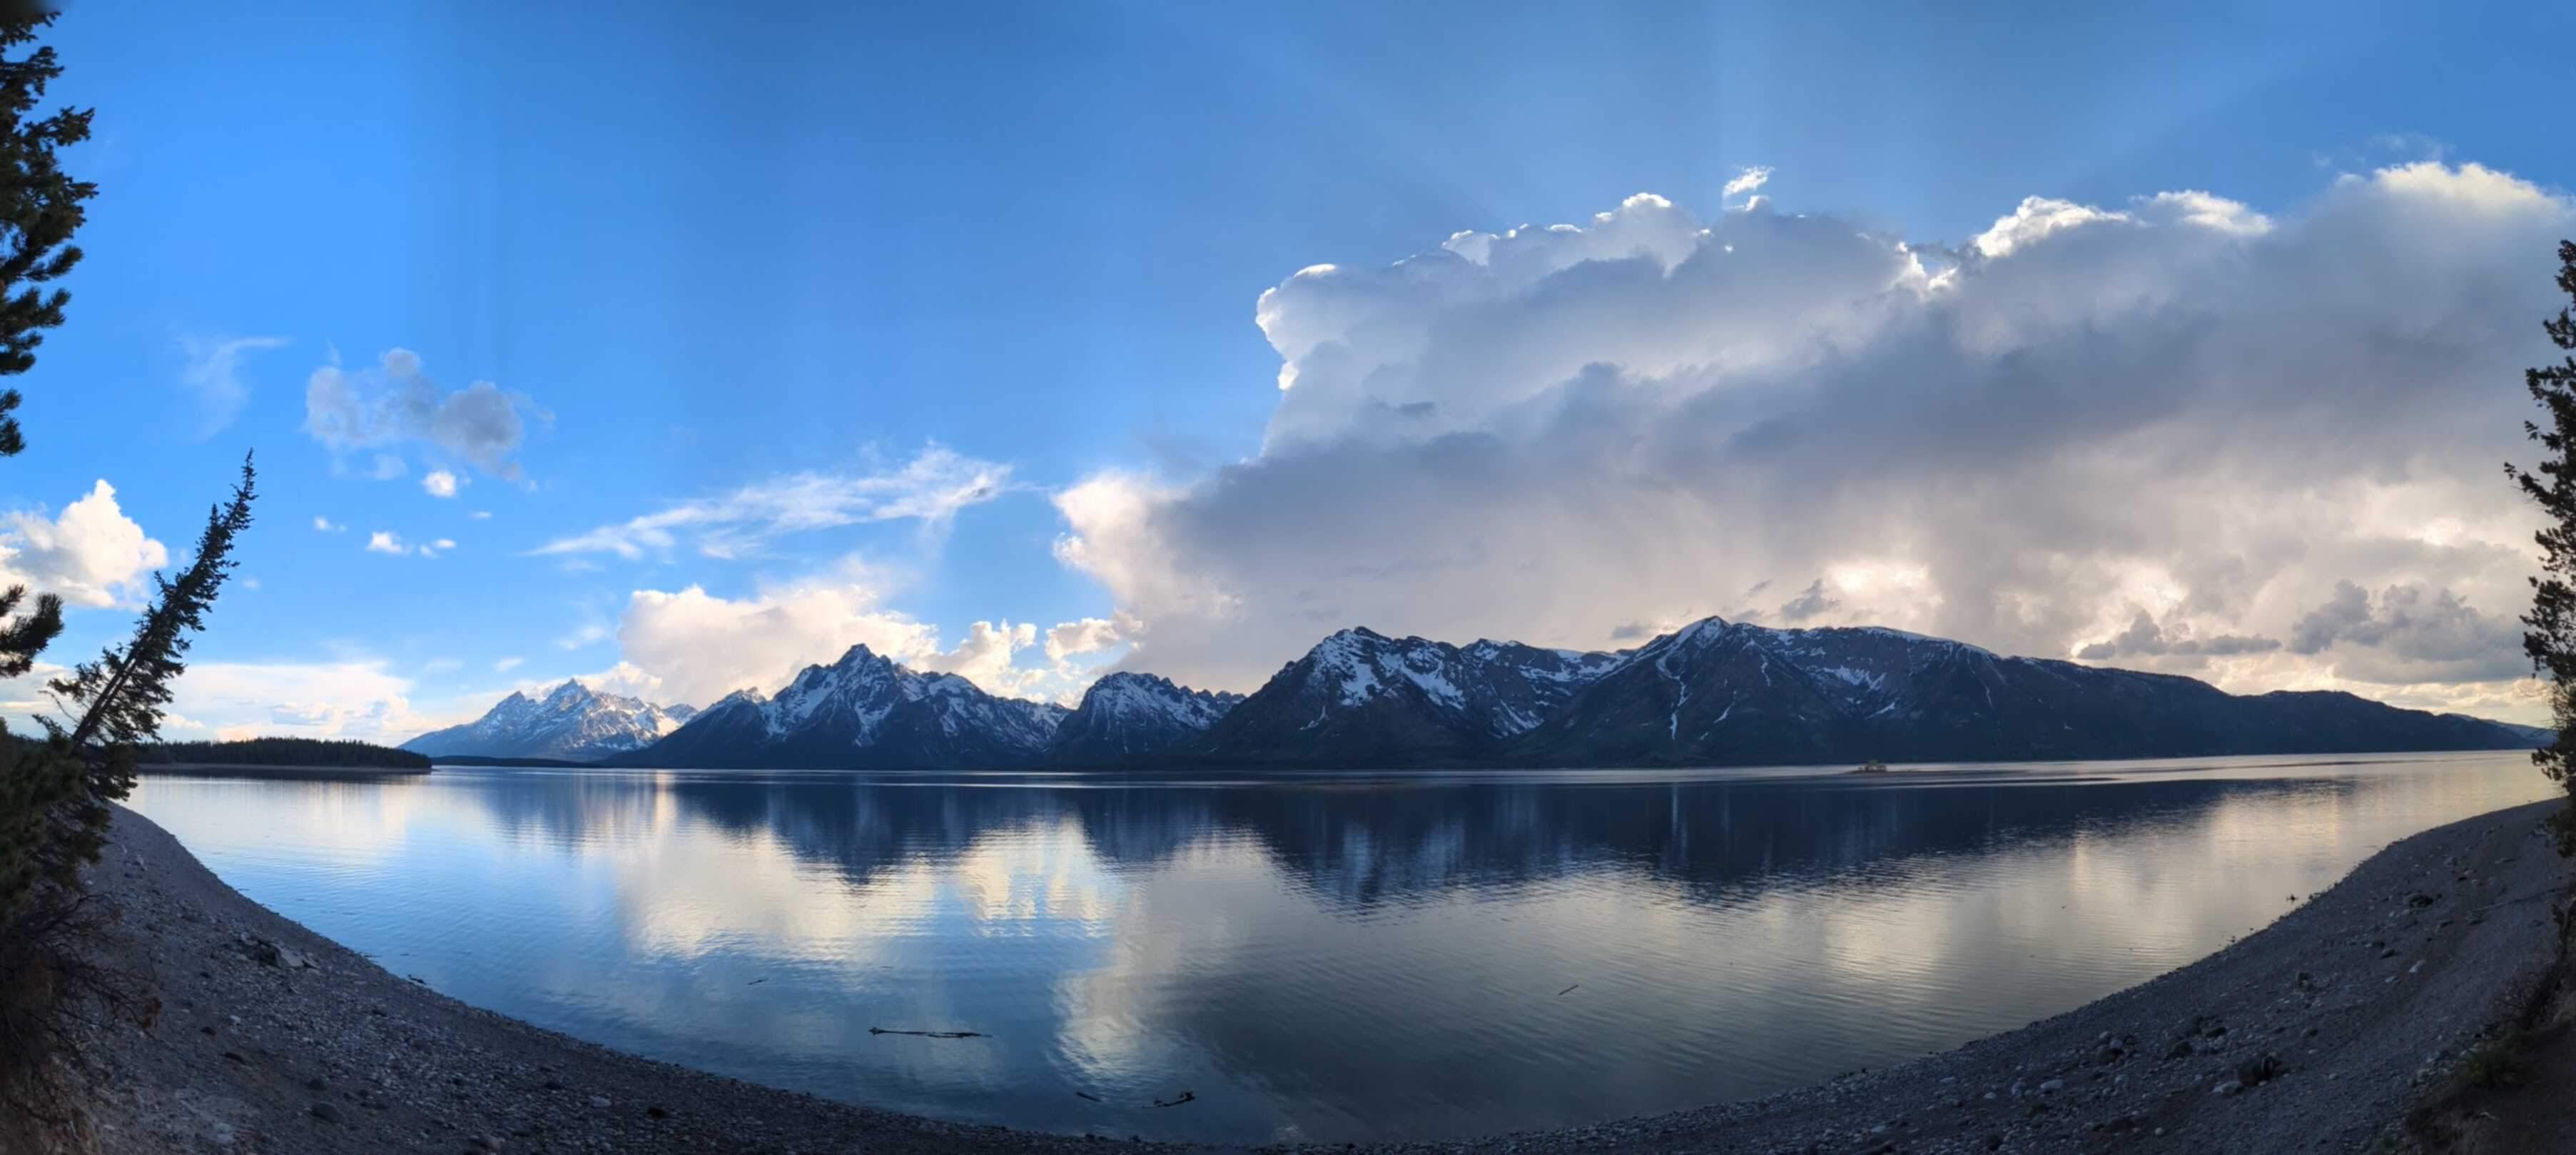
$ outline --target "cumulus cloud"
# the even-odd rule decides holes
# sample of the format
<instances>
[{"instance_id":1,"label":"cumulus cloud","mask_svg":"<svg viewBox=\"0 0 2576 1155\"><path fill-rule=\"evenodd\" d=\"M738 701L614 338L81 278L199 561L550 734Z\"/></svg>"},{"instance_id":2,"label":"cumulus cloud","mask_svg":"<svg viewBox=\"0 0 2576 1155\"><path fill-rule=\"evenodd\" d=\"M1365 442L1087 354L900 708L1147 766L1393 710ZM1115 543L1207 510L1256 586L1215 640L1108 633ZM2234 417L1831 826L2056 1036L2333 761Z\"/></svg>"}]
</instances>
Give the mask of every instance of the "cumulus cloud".
<instances>
[{"instance_id":1,"label":"cumulus cloud","mask_svg":"<svg viewBox=\"0 0 2576 1155\"><path fill-rule=\"evenodd\" d=\"M2551 310L2551 254L2576 208L2526 181L2476 166L2420 164L2338 179L2303 204L2264 213L2206 191L2162 192L2108 207L2032 197L1958 249L1912 244L1842 220L1748 204L1704 221L1661 197L1639 196L1580 225L1463 234L1395 265L1312 266L1261 295L1254 318L1281 358L1275 406L1256 456L1197 476L1105 471L1059 491L1060 560L1097 580L1141 624L1122 663L1217 687L1247 689L1327 631L1354 624L1457 640L1491 636L1588 647L1728 607L1728 593L1783 574L1826 575L1813 623L1879 622L2041 656L2139 641L2144 665L2190 665L2233 689L2334 685L2365 676L2345 655L2269 649L2341 581L2447 590L2477 607L2511 607L2526 594L2532 516L2498 476L2499 461L2528 457L2519 371L2550 353L2534 322ZM2142 609L2161 640L2128 638ZM2449 674L2502 677L2501 665L2462 665Z\"/></svg>"},{"instance_id":2,"label":"cumulus cloud","mask_svg":"<svg viewBox=\"0 0 2576 1155\"><path fill-rule=\"evenodd\" d=\"M945 644L938 628L887 605L891 575L851 560L830 572L766 587L740 598L717 596L694 584L676 591L634 590L614 630L627 685L652 700L705 705L737 689L777 690L808 664L829 664L856 644L919 671L958 673L991 693L1056 700L1075 698L1097 671L1072 661L1087 650L1063 649L1100 636L1098 628L1067 622L1045 632L1046 664L1024 664L1021 657L1040 647L1041 632L1033 623L975 621L955 645Z\"/></svg>"},{"instance_id":3,"label":"cumulus cloud","mask_svg":"<svg viewBox=\"0 0 2576 1155\"><path fill-rule=\"evenodd\" d=\"M2077 650L2076 657L2086 660L2105 661L2117 658L2133 659L2168 656L2185 657L2234 657L2272 652L2281 648L2281 641L2272 638L2225 634L2204 638L2189 636L2186 631L2171 635L2147 612L2139 610L2127 628L2113 638L2084 645Z\"/></svg>"},{"instance_id":4,"label":"cumulus cloud","mask_svg":"<svg viewBox=\"0 0 2576 1155\"><path fill-rule=\"evenodd\" d=\"M424 491L433 497L450 498L456 496L460 483L458 476L451 471L441 469L431 471L422 477L421 484Z\"/></svg>"},{"instance_id":5,"label":"cumulus cloud","mask_svg":"<svg viewBox=\"0 0 2576 1155\"><path fill-rule=\"evenodd\" d=\"M193 662L173 684L173 708L200 729L224 740L270 734L396 743L462 718L415 713L409 699L412 683L375 659L300 663Z\"/></svg>"},{"instance_id":6,"label":"cumulus cloud","mask_svg":"<svg viewBox=\"0 0 2576 1155\"><path fill-rule=\"evenodd\" d=\"M114 488L104 479L96 481L89 493L65 506L58 518L48 518L40 511L17 511L0 518L0 586L24 583L37 592L55 593L71 606L109 607L125 603L137 596L148 573L168 563L168 551L121 511Z\"/></svg>"},{"instance_id":7,"label":"cumulus cloud","mask_svg":"<svg viewBox=\"0 0 2576 1155\"><path fill-rule=\"evenodd\" d=\"M935 629L882 605L876 588L862 574L838 579L820 579L737 599L715 596L695 584L676 591L634 590L614 632L625 660L658 679L665 700L704 705L738 689L776 690L807 664L833 662L852 645L863 644L898 661L915 662L937 651Z\"/></svg>"},{"instance_id":8,"label":"cumulus cloud","mask_svg":"<svg viewBox=\"0 0 2576 1155\"><path fill-rule=\"evenodd\" d=\"M969 679L988 692L1012 696L1042 696L1038 688L1047 671L1018 668L1013 656L1037 642L1036 626L1026 623L976 621L971 623L967 636L954 648L920 655L915 661L919 668L936 672L952 673Z\"/></svg>"},{"instance_id":9,"label":"cumulus cloud","mask_svg":"<svg viewBox=\"0 0 2576 1155\"><path fill-rule=\"evenodd\" d=\"M336 453L422 444L506 479L519 480L523 470L512 457L524 440L528 418L541 415L525 395L505 392L490 381L477 381L460 390L447 390L424 374L419 354L398 347L385 352L373 368L351 370L334 363L316 369L307 380L305 431ZM400 475L406 467L400 456L379 452L371 475L380 480Z\"/></svg>"},{"instance_id":10,"label":"cumulus cloud","mask_svg":"<svg viewBox=\"0 0 2576 1155\"><path fill-rule=\"evenodd\" d=\"M2331 655L2338 675L2372 683L2406 683L2492 681L2527 676L2532 668L2522 649L2522 626L2513 616L2483 614L2450 589L2429 590L2417 584L2389 585L2374 598L2355 582L2339 581L2326 601L2297 621L2291 633L2290 650L2301 655Z\"/></svg>"},{"instance_id":11,"label":"cumulus cloud","mask_svg":"<svg viewBox=\"0 0 2576 1155\"><path fill-rule=\"evenodd\" d=\"M1743 169L1738 176L1728 181L1722 188L1722 196L1730 199L1739 195L1755 192L1768 182L1774 170L1767 166L1752 166Z\"/></svg>"},{"instance_id":12,"label":"cumulus cloud","mask_svg":"<svg viewBox=\"0 0 2576 1155\"><path fill-rule=\"evenodd\" d=\"M538 555L612 554L629 559L669 552L684 543L703 556L734 559L755 552L772 539L792 533L870 522L916 519L933 528L946 525L961 509L999 497L1008 487L1011 467L964 456L933 444L896 469L870 472L793 474L738 488L728 493L676 503L658 511L546 543L531 553Z\"/></svg>"},{"instance_id":13,"label":"cumulus cloud","mask_svg":"<svg viewBox=\"0 0 2576 1155\"><path fill-rule=\"evenodd\" d=\"M318 532L341 532L346 530L346 524L335 523L322 516L317 516L312 519L313 528Z\"/></svg>"},{"instance_id":14,"label":"cumulus cloud","mask_svg":"<svg viewBox=\"0 0 2576 1155\"><path fill-rule=\"evenodd\" d=\"M1823 579L1819 578L1793 599L1778 608L1778 618L1791 623L1804 622L1838 608L1841 602L1828 593Z\"/></svg>"},{"instance_id":15,"label":"cumulus cloud","mask_svg":"<svg viewBox=\"0 0 2576 1155\"><path fill-rule=\"evenodd\" d=\"M249 391L238 375L243 354L286 346L289 340L279 337L202 338L184 337L179 342L188 361L181 373L181 384L196 396L201 418L201 436L209 436L229 425L247 402Z\"/></svg>"},{"instance_id":16,"label":"cumulus cloud","mask_svg":"<svg viewBox=\"0 0 2576 1155\"><path fill-rule=\"evenodd\" d=\"M1120 644L1124 639L1124 623L1112 619L1085 618L1059 624L1047 631L1044 651L1050 661L1061 662L1073 657L1101 652Z\"/></svg>"}]
</instances>

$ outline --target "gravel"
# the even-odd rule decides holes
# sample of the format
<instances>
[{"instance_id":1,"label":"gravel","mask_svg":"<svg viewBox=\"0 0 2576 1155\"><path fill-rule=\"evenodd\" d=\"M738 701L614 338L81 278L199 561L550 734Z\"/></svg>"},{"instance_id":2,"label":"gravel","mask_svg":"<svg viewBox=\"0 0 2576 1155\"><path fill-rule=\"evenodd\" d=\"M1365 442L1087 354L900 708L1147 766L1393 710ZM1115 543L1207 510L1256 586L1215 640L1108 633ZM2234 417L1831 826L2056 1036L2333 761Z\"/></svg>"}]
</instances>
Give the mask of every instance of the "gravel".
<instances>
[{"instance_id":1,"label":"gravel","mask_svg":"<svg viewBox=\"0 0 2576 1155\"><path fill-rule=\"evenodd\" d=\"M1650 1117L1464 1141L1311 1149L1458 1155L1528 1155L1580 1151L1803 1153L2365 1151L2500 1018L2517 982L2555 959L2554 915L2570 876L2538 828L2550 804L2533 804L2455 823L2396 843L2268 928L2190 966L2057 1017L1914 1062L1757 1100ZM1014 1131L871 1110L636 1058L466 1006L394 975L238 895L150 821L121 809L92 888L118 906L124 922L112 962L154 984L163 1010L151 1030L115 1029L85 1047L105 1068L95 1110L106 1152L720 1152L724 1153L1186 1151L1209 1148Z\"/></svg>"}]
</instances>

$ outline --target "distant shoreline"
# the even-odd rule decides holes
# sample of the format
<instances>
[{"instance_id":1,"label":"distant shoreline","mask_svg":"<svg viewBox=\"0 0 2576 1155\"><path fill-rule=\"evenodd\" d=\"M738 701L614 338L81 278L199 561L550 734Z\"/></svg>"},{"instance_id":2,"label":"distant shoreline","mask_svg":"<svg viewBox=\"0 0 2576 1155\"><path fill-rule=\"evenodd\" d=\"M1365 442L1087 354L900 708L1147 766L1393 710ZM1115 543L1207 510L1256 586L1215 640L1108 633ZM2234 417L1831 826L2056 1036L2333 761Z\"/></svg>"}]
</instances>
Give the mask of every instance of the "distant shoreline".
<instances>
[{"instance_id":1,"label":"distant shoreline","mask_svg":"<svg viewBox=\"0 0 2576 1155\"><path fill-rule=\"evenodd\" d=\"M422 776L432 773L433 767L386 767L206 763L154 763L136 765L138 776L193 777L236 777L274 779L356 779Z\"/></svg>"}]
</instances>

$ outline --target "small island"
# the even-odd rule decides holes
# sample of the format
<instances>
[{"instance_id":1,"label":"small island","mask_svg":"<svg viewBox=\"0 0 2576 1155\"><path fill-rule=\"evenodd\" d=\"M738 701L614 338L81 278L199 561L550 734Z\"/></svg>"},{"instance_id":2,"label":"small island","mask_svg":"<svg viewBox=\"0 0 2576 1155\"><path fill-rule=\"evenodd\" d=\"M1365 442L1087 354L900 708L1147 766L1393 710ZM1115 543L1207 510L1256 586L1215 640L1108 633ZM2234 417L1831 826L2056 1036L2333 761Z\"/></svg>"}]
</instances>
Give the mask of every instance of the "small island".
<instances>
[{"instance_id":1,"label":"small island","mask_svg":"<svg viewBox=\"0 0 2576 1155\"><path fill-rule=\"evenodd\" d=\"M1873 758L1848 773L1855 774L1882 774L1889 773L1889 767L1881 759Z\"/></svg>"}]
</instances>

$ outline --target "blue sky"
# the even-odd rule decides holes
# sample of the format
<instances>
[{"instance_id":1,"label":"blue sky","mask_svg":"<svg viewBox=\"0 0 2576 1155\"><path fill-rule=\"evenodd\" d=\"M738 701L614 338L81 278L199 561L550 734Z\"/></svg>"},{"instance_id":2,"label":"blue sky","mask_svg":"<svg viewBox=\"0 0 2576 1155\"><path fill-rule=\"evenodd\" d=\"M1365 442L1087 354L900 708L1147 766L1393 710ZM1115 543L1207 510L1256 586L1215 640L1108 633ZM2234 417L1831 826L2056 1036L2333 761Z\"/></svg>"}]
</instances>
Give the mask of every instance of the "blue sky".
<instances>
[{"instance_id":1,"label":"blue sky","mask_svg":"<svg viewBox=\"0 0 2576 1155\"><path fill-rule=\"evenodd\" d=\"M1298 434L1278 384L1288 353L1255 320L1256 299L1310 265L1380 270L1458 233L1591 220L1646 190L1709 222L1745 205L1722 190L1759 166L1769 210L1927 247L1968 245L2033 196L2113 209L2166 190L2203 190L2285 223L2334 217L2337 176L2427 160L2454 178L2473 162L2531 188L2534 236L2558 224L2571 175L2550 88L2571 20L2530 4L2471 10L2166 7L2097 16L2040 5L1945 11L1814 5L1556 7L1470 4L841 6L266 6L258 13L78 4L51 36L68 70L54 96L98 109L95 137L69 163L97 183L70 317L23 382L30 450L6 466L24 573L46 575L25 534L107 481L120 514L175 550L245 449L260 451L263 516L196 660L215 669L178 706L202 730L385 735L475 711L514 684L626 669L624 687L680 699L721 683L690 655L723 649L718 671L777 669L867 637L1019 693L1067 694L1101 664L1125 660L1243 689L1339 616L1446 637L1467 629L1572 645L1623 644L1616 629L1745 608L1734 573L1704 598L1561 580L1566 604L1448 618L1327 564L1271 590L1217 537L1178 542L1166 530L1192 518L1289 543L1350 497L1223 503L1338 447ZM2479 618L2433 623L2490 643L2510 613L2508 559L2275 575L2227 605L2217 571L2278 565L2243 545L2169 570L2111 605L1927 620L1994 646L2069 656L2139 610L2163 637L2267 636L2289 647L2242 668L2152 645L2128 651L2243 688L2334 683L2413 703L2521 710L2496 664L2444 666L2362 676L2332 648L2422 625L2454 601ZM1907 616L1866 594L1948 581L1938 562L1800 556L1757 571L1782 589L1841 590L1845 618ZM398 384L377 369L391 349L413 354L435 400L489 381L454 417L505 415L517 431L410 421L365 407ZM1067 510L1070 491L1157 511L1155 543L1115 558L1102 522ZM336 364L364 428L315 434L314 375ZM77 607L57 658L87 652L129 621L116 606ZM1317 558L1411 535L1342 519L1294 557ZM2295 634L2349 582L2363 593L2359 631ZM968 651L976 622L1031 624L1025 642ZM2508 502L2461 515L2469 538L2513 522ZM679 529L656 536L595 531L677 510ZM1640 514L1625 530L1648 544L1676 531L1670 513ZM1769 536L1740 517L1685 529L1698 538ZM1309 509L1269 533L1262 509ZM2299 637L2334 640L2284 667Z\"/></svg>"}]
</instances>

